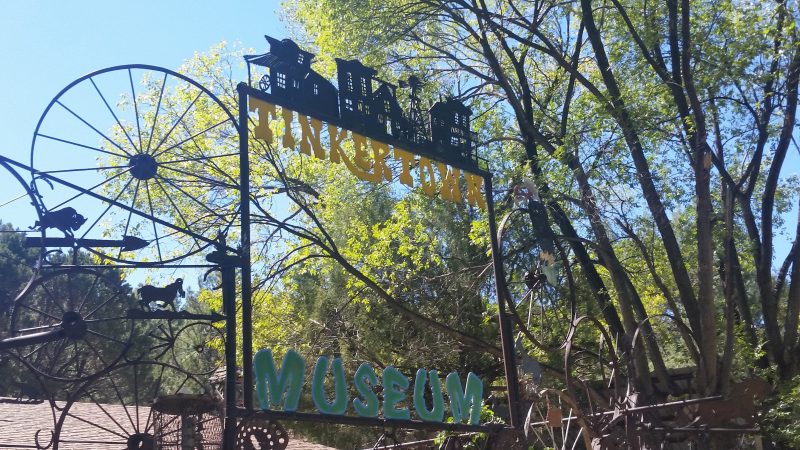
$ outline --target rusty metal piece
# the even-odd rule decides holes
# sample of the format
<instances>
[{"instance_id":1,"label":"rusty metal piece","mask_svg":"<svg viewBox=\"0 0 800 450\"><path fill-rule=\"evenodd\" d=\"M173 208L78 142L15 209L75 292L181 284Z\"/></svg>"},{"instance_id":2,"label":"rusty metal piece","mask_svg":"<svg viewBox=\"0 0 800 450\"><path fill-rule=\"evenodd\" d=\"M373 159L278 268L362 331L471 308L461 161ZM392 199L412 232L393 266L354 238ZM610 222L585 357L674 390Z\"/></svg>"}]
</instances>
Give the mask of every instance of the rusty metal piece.
<instances>
[{"instance_id":1,"label":"rusty metal piece","mask_svg":"<svg viewBox=\"0 0 800 450\"><path fill-rule=\"evenodd\" d=\"M756 423L757 403L765 398L772 389L771 385L763 379L753 377L732 385L731 393L724 398L685 407L682 412L692 421L685 426L696 426L701 425L707 427L722 428L730 426L743 427L753 427Z\"/></svg>"}]
</instances>

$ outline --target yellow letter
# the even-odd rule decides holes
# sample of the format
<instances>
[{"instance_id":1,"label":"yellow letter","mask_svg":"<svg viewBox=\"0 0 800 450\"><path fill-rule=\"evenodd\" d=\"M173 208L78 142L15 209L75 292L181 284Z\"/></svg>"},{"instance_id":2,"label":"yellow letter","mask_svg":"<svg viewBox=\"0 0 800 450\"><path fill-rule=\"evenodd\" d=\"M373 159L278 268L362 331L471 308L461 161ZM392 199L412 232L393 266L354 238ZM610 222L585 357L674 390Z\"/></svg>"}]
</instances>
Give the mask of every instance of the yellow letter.
<instances>
[{"instance_id":1,"label":"yellow letter","mask_svg":"<svg viewBox=\"0 0 800 450\"><path fill-rule=\"evenodd\" d=\"M340 163L341 161L340 157L348 158L341 147L342 142L347 136L347 130L341 130L330 124L328 124L328 130L330 145L330 160L334 163Z\"/></svg>"},{"instance_id":2,"label":"yellow letter","mask_svg":"<svg viewBox=\"0 0 800 450\"><path fill-rule=\"evenodd\" d=\"M368 155L366 145L366 139L365 137L354 132L351 132L351 136L354 144L354 150L355 150L353 159L356 165L360 168L365 171L369 171L371 167L371 163L368 159Z\"/></svg>"},{"instance_id":3,"label":"yellow letter","mask_svg":"<svg viewBox=\"0 0 800 450\"><path fill-rule=\"evenodd\" d=\"M386 159L390 152L388 145L382 142L371 139L371 144L373 152L374 166L374 175L375 179L374 182L381 182L382 179L391 182L392 180L392 172L391 167L386 164Z\"/></svg>"},{"instance_id":4,"label":"yellow letter","mask_svg":"<svg viewBox=\"0 0 800 450\"><path fill-rule=\"evenodd\" d=\"M441 184L440 193L442 199L461 204L462 202L462 196L459 185L460 175L460 169L449 167L446 164L437 162L436 164L439 171Z\"/></svg>"},{"instance_id":5,"label":"yellow letter","mask_svg":"<svg viewBox=\"0 0 800 450\"><path fill-rule=\"evenodd\" d=\"M270 116L274 119L277 115L275 105L251 97L249 100L249 112L258 112L258 121L253 130L253 136L258 139L262 139L271 144L273 139L273 134L270 125Z\"/></svg>"},{"instance_id":6,"label":"yellow letter","mask_svg":"<svg viewBox=\"0 0 800 450\"><path fill-rule=\"evenodd\" d=\"M483 183L483 178L477 175L468 172L464 172L467 186L467 201L470 205L478 207L482 209L486 209L486 202L481 190Z\"/></svg>"},{"instance_id":7,"label":"yellow letter","mask_svg":"<svg viewBox=\"0 0 800 450\"><path fill-rule=\"evenodd\" d=\"M436 189L433 167L431 162L428 158L420 157L419 162L419 177L424 193L429 196L435 195Z\"/></svg>"},{"instance_id":8,"label":"yellow letter","mask_svg":"<svg viewBox=\"0 0 800 450\"><path fill-rule=\"evenodd\" d=\"M292 131L293 111L286 108L282 106L282 115L284 122L284 132L282 142L284 148L294 148L296 144Z\"/></svg>"},{"instance_id":9,"label":"yellow letter","mask_svg":"<svg viewBox=\"0 0 800 450\"><path fill-rule=\"evenodd\" d=\"M401 172L399 177L399 181L404 184L413 188L413 179L410 173L410 169L412 168L415 161L415 155L399 148L395 146L394 151L394 157L396 161L400 161L401 165Z\"/></svg>"},{"instance_id":10,"label":"yellow letter","mask_svg":"<svg viewBox=\"0 0 800 450\"><path fill-rule=\"evenodd\" d=\"M320 143L322 123L318 120L311 117L309 125L309 118L302 114L298 114L298 121L300 125L301 135L300 152L304 154L310 155L312 147L313 149L315 157L319 159L325 159L325 152Z\"/></svg>"}]
</instances>

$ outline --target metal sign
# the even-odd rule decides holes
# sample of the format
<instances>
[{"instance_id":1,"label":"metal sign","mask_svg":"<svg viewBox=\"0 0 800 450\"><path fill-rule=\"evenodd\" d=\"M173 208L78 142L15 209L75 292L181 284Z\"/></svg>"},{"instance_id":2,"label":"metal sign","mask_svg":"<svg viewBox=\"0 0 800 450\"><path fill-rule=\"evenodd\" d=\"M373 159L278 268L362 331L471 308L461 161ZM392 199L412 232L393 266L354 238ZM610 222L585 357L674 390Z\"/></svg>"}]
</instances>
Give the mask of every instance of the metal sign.
<instances>
[{"instance_id":1,"label":"metal sign","mask_svg":"<svg viewBox=\"0 0 800 450\"><path fill-rule=\"evenodd\" d=\"M376 77L377 72L355 60L336 59L338 88L310 67L314 56L289 39L278 40L266 35L270 51L260 55L247 55L248 84L238 84L242 187L248 190L250 122L254 122L253 137L274 145L279 138L282 147L296 150L302 155L343 165L358 179L372 183L393 182L396 175L400 183L410 187L419 186L424 194L486 210L491 238L504 366L509 404L509 418L512 428L520 425L519 398L516 365L511 323L506 314L505 282L495 221L491 173L485 169L486 162L478 157L470 119L472 112L460 100L452 98L434 103L425 115L417 92L422 83L414 76L395 85ZM285 418L314 421L319 415L284 411L260 411L270 418ZM254 410L248 403L254 382L246 370L243 376L245 409ZM394 417L387 417L396 427L419 428L422 422ZM251 306L246 301L243 305L243 328L248 339ZM348 417L344 423L374 425L376 419L364 417ZM249 230L242 229L243 257L249 261ZM408 106L404 111L398 100L397 89L408 89ZM245 340L243 354L245 367L251 367L252 351ZM464 429L475 425L439 424L440 429ZM243 270L249 271L249 264L244 263ZM396 172L390 162L400 166ZM249 286L243 286L243 292L249 292ZM424 429L434 424L425 423ZM462 193L462 181L466 187Z\"/></svg>"}]
</instances>

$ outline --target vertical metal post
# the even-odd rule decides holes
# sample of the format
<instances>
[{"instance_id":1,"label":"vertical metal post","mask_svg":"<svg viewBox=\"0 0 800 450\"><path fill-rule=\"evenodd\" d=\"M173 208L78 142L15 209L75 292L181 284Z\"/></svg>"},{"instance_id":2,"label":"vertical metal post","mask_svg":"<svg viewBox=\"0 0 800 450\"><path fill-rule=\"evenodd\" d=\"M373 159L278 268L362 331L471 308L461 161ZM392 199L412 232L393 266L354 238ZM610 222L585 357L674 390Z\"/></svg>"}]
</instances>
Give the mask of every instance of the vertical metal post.
<instances>
[{"instance_id":1,"label":"vertical metal post","mask_svg":"<svg viewBox=\"0 0 800 450\"><path fill-rule=\"evenodd\" d=\"M513 333L513 329L509 318L506 314L506 295L507 291L502 263L501 253L496 225L491 174L484 177L485 189L490 237L498 307L498 317L500 329L504 368L506 378L510 425L515 428L520 427L519 390Z\"/></svg>"},{"instance_id":2,"label":"vertical metal post","mask_svg":"<svg viewBox=\"0 0 800 450\"><path fill-rule=\"evenodd\" d=\"M242 306L242 344L243 366L243 397L244 407L249 411L253 409L253 398L252 361L253 357L252 338L252 296L251 263L250 214L249 193L250 195L249 152L248 142L249 128L248 96L243 92L244 83L240 83L237 87L239 99L239 134L240 156L240 209L241 231L241 284Z\"/></svg>"},{"instance_id":3,"label":"vertical metal post","mask_svg":"<svg viewBox=\"0 0 800 450\"><path fill-rule=\"evenodd\" d=\"M236 422L237 392L236 335L236 266L232 262L225 248L225 239L222 235L217 251L221 272L223 309L226 319L225 361L226 365L225 404L225 418L223 440L223 450L235 450Z\"/></svg>"}]
</instances>

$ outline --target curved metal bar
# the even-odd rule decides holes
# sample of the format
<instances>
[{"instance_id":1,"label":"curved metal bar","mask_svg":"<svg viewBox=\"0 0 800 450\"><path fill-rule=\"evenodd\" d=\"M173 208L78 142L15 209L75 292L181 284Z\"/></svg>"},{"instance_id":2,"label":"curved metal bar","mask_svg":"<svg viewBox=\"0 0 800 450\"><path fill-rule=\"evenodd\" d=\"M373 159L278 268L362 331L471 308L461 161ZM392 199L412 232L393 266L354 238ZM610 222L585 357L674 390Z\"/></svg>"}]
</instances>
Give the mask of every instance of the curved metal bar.
<instances>
[{"instance_id":1,"label":"curved metal bar","mask_svg":"<svg viewBox=\"0 0 800 450\"><path fill-rule=\"evenodd\" d=\"M614 342L606 329L599 320L591 316L581 316L573 321L567 340L567 344L564 351L564 364L565 388L573 398L577 398L572 387L574 382L584 387L588 392L592 392L589 387L583 380L573 379L571 372L571 356L573 345L573 339L580 324L587 321L595 326L600 332L605 341L610 344ZM618 372L620 367L618 358L612 347L608 347L612 350L609 353L612 359L612 368L615 374ZM599 353L597 357L602 357ZM618 384L615 381L615 386Z\"/></svg>"},{"instance_id":2,"label":"curved metal bar","mask_svg":"<svg viewBox=\"0 0 800 450\"><path fill-rule=\"evenodd\" d=\"M665 317L671 320L680 328L689 335L694 346L694 352L699 353L699 346L695 338L694 334L682 320L668 313L662 313L649 316L639 322L633 336L631 351L631 357L635 357L637 351L640 351L637 345L639 334L644 324L654 318ZM699 358L698 363L701 370L705 371L705 362L704 358ZM630 393L630 383L628 389L628 396Z\"/></svg>"},{"instance_id":3,"label":"curved metal bar","mask_svg":"<svg viewBox=\"0 0 800 450\"><path fill-rule=\"evenodd\" d=\"M35 192L28 183L17 171L13 166L6 161L6 158L0 158L0 166L8 171L21 185L30 199L30 203L35 210L38 220L42 221L43 209ZM11 304L13 311L13 306L21 296L25 295L32 286L34 281L37 277L46 253L40 250L37 262L31 267L32 271L31 277L19 293L18 292ZM42 229L41 232L42 239L46 238L46 230Z\"/></svg>"}]
</instances>

